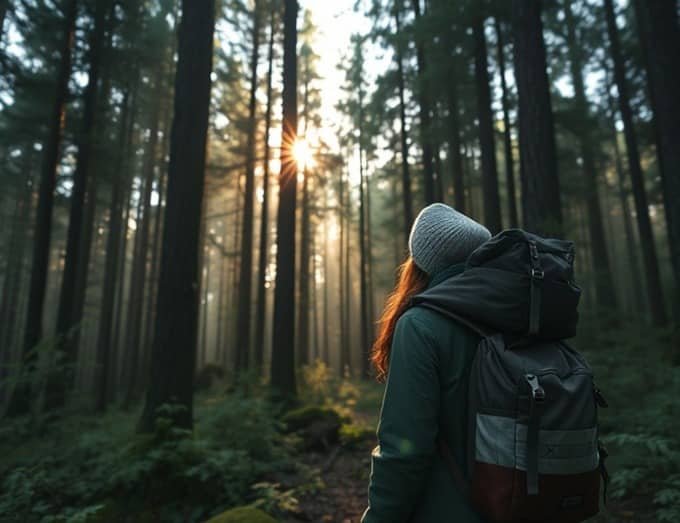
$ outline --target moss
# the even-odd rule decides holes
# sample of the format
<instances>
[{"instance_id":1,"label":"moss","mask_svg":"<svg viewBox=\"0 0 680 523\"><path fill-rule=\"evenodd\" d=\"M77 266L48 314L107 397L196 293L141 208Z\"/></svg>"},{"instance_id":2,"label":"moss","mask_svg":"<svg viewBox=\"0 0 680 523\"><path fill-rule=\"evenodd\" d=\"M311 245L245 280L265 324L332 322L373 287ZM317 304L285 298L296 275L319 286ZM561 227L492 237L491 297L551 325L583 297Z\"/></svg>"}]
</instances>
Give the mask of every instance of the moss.
<instances>
[{"instance_id":1,"label":"moss","mask_svg":"<svg viewBox=\"0 0 680 523\"><path fill-rule=\"evenodd\" d=\"M289 431L297 431L305 428L315 423L322 422L340 425L341 421L340 415L334 409L315 406L306 406L286 412L282 419Z\"/></svg>"},{"instance_id":2,"label":"moss","mask_svg":"<svg viewBox=\"0 0 680 523\"><path fill-rule=\"evenodd\" d=\"M264 512L256 508L248 506L243 506L232 509L215 516L205 523L277 523L276 520Z\"/></svg>"},{"instance_id":3,"label":"moss","mask_svg":"<svg viewBox=\"0 0 680 523\"><path fill-rule=\"evenodd\" d=\"M344 424L340 429L339 436L342 444L351 447L356 447L361 445L362 443L370 441L375 441L376 438L375 429L365 426L353 424Z\"/></svg>"}]
</instances>

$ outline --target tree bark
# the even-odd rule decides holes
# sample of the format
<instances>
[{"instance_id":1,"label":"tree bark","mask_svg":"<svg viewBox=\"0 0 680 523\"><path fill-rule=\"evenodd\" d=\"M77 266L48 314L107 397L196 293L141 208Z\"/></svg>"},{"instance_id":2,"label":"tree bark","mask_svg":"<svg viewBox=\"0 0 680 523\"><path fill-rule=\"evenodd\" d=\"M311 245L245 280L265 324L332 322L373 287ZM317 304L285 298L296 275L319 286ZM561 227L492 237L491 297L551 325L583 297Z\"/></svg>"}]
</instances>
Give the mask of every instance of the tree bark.
<instances>
[{"instance_id":1,"label":"tree bark","mask_svg":"<svg viewBox=\"0 0 680 523\"><path fill-rule=\"evenodd\" d=\"M152 432L158 416L169 417L179 426L189 428L193 427L193 383L195 364L199 283L199 240L204 181L211 84L213 41L215 22L215 0L196 1L182 0L182 23L179 30L178 60L175 87L175 103L168 180L168 193L164 227L158 296L158 307L152 356L151 379L140 427L141 431ZM162 413L158 408L167 404L178 405L170 412Z\"/></svg>"},{"instance_id":2,"label":"tree bark","mask_svg":"<svg viewBox=\"0 0 680 523\"><path fill-rule=\"evenodd\" d=\"M519 128L522 193L522 203L525 229L545 235L561 236L563 232L562 216L556 150L554 124L547 67L540 0L513 0L512 6L515 47L514 52L515 72L519 101Z\"/></svg>"},{"instance_id":3,"label":"tree bark","mask_svg":"<svg viewBox=\"0 0 680 523\"><path fill-rule=\"evenodd\" d=\"M502 225L498 181L494 127L494 118L491 106L491 96L486 39L483 18L479 17L474 23L473 28L475 67L475 78L477 98L478 120L478 126L482 163L482 176L484 207L484 223L493 234L500 232Z\"/></svg>"},{"instance_id":4,"label":"tree bark","mask_svg":"<svg viewBox=\"0 0 680 523\"><path fill-rule=\"evenodd\" d=\"M595 154L593 148L594 141L591 135L591 129L595 127L591 117L586 96L583 74L583 64L571 2L567 0L564 4L571 78L574 89L574 99L577 111L582 118L583 124L577 131L582 161L582 165L585 184L585 196L588 219L589 237L592 251L593 269L595 280L596 297L598 308L604 312L615 313L617 308L617 300L607 246L607 241L603 222L599 191L598 174L595 162Z\"/></svg>"},{"instance_id":5,"label":"tree bark","mask_svg":"<svg viewBox=\"0 0 680 523\"><path fill-rule=\"evenodd\" d=\"M23 348L22 376L12 395L6 414L11 417L26 413L30 409L34 391L30 382L37 360L34 348L42 339L43 308L46 290L52 223L52 215L56 177L65 120L65 108L68 95L68 84L71 73L72 51L77 13L77 0L68 0L60 46L60 55L55 94L49 120L49 130L44 144L43 161L40 181L34 238L33 255Z\"/></svg>"},{"instance_id":6,"label":"tree bark","mask_svg":"<svg viewBox=\"0 0 680 523\"><path fill-rule=\"evenodd\" d=\"M297 135L297 22L298 4L297 0L285 0L284 24L283 107L283 126L281 152L281 172L279 180L279 207L277 217L276 285L274 306L273 343L271 382L274 392L285 400L296 396L295 359L295 245L296 200L298 167L293 154L293 148Z\"/></svg>"},{"instance_id":7,"label":"tree bark","mask_svg":"<svg viewBox=\"0 0 680 523\"><path fill-rule=\"evenodd\" d=\"M604 0L605 12L610 45L610 50L614 65L614 77L618 92L619 108L623 122L629 168L635 204L639 234L647 283L649 306L653 324L660 327L667 325L667 315L660 278L656 246L648 209L647 195L640 161L637 140L634 127L633 116L629 101L627 81L620 46L614 8L612 0Z\"/></svg>"}]
</instances>

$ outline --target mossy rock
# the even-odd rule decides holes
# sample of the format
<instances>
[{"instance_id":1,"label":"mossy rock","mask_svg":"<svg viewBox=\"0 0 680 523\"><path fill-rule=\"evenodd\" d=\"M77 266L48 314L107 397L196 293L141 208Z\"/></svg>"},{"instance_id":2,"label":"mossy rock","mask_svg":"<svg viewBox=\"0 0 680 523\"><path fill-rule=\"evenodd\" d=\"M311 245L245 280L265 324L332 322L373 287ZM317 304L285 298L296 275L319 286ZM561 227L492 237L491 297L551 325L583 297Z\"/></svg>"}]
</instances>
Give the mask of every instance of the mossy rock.
<instances>
[{"instance_id":1,"label":"mossy rock","mask_svg":"<svg viewBox=\"0 0 680 523\"><path fill-rule=\"evenodd\" d=\"M294 432L301 436L305 449L312 450L325 450L333 444L338 442L339 438L339 431L342 424L341 416L334 409L315 406L307 406L301 408L289 411L283 416L282 420L286 427L287 432Z\"/></svg>"},{"instance_id":2,"label":"mossy rock","mask_svg":"<svg viewBox=\"0 0 680 523\"><path fill-rule=\"evenodd\" d=\"M273 518L261 510L250 506L244 506L231 509L227 511L215 516L205 523L277 523L277 520Z\"/></svg>"},{"instance_id":3,"label":"mossy rock","mask_svg":"<svg viewBox=\"0 0 680 523\"><path fill-rule=\"evenodd\" d=\"M289 411L283 416L282 420L285 424L288 431L293 432L303 429L317 422L332 422L340 424L341 420L340 416L335 409L316 406L305 406L300 408Z\"/></svg>"},{"instance_id":4,"label":"mossy rock","mask_svg":"<svg viewBox=\"0 0 680 523\"><path fill-rule=\"evenodd\" d=\"M340 442L344 445L350 447L360 447L364 442L375 441L376 437L375 429L367 426L352 424L344 424L340 429L339 434Z\"/></svg>"}]
</instances>

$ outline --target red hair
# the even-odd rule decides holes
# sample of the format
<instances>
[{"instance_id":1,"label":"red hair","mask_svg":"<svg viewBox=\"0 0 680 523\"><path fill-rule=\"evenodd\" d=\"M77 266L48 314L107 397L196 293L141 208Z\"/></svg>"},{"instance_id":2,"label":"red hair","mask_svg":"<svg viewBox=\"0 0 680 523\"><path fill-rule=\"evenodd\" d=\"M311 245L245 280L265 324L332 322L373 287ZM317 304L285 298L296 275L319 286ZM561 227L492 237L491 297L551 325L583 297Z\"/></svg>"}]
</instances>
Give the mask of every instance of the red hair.
<instances>
[{"instance_id":1,"label":"red hair","mask_svg":"<svg viewBox=\"0 0 680 523\"><path fill-rule=\"evenodd\" d=\"M411 298L426 288L429 279L426 273L416 265L410 256L399 268L399 275L397 283L392 293L388 296L385 307L379 322L379 334L372 348L371 359L379 381L384 381L388 371L390 351L395 328L399 318L407 309Z\"/></svg>"}]
</instances>

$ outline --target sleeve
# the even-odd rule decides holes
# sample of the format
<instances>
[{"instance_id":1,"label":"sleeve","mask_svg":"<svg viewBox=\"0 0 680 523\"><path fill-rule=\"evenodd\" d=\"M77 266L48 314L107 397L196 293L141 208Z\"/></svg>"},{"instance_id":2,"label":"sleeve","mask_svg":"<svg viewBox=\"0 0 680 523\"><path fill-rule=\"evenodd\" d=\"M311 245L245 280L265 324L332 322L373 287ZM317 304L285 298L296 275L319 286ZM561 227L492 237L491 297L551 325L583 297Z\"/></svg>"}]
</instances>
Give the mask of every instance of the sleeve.
<instances>
[{"instance_id":1,"label":"sleeve","mask_svg":"<svg viewBox=\"0 0 680 523\"><path fill-rule=\"evenodd\" d=\"M436 450L440 389L438 374L438 359L435 341L426 324L408 314L398 321L392 343L388 376L378 428L378 446L373 450L369 492L369 505L363 516L362 523L395 523L409 520L424 487Z\"/></svg>"}]
</instances>

